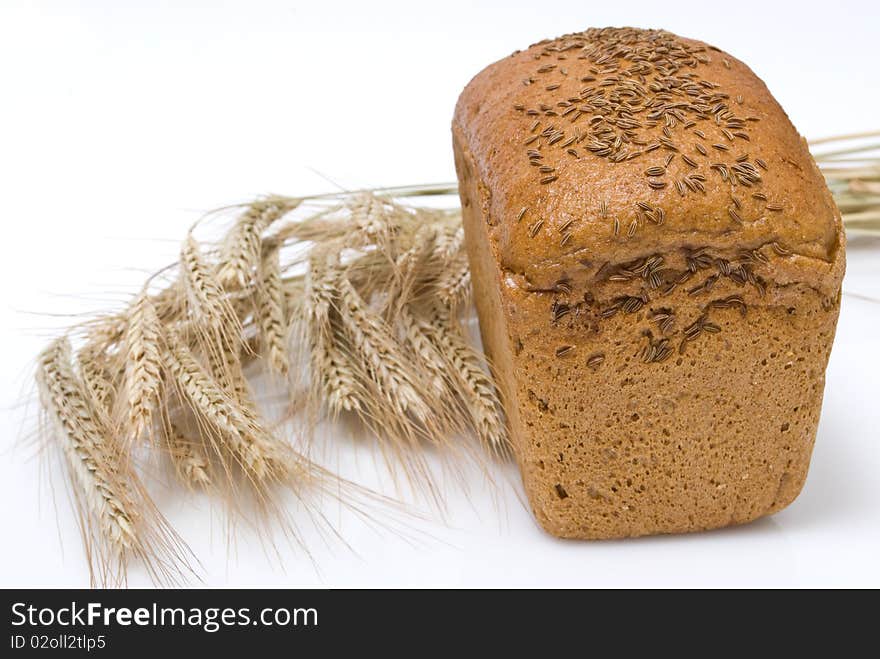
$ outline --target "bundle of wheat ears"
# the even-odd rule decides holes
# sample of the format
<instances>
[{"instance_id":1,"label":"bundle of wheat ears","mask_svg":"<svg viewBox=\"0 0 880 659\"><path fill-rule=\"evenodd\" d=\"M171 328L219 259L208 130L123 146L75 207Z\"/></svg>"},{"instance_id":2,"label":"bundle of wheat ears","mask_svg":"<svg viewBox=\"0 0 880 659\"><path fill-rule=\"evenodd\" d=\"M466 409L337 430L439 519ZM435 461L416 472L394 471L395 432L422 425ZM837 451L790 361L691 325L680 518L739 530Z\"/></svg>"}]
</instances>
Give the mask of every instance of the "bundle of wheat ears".
<instances>
[{"instance_id":1,"label":"bundle of wheat ears","mask_svg":"<svg viewBox=\"0 0 880 659\"><path fill-rule=\"evenodd\" d=\"M509 453L503 415L488 365L461 325L474 316L469 302L470 282L459 209L427 208L426 198L457 193L455 185L429 185L301 197L270 196L241 207L237 221L218 243L197 241L208 221L200 221L183 240L178 263L152 276L125 309L84 322L50 344L39 357L36 376L44 420L40 437L64 458L94 583L108 585L124 583L128 561L140 559L157 583L172 582L191 566L189 551L150 498L146 464L169 463L184 488L199 488L219 496L236 509L245 498L296 534L296 520L279 507L278 491L291 490L312 516L321 516L308 506L311 492L325 492L354 509L365 492L310 459L317 424L356 418L391 467L411 482L430 481L423 450L431 445L456 459L463 455L503 458ZM813 142L814 152L841 209L848 232L880 232L880 132ZM263 415L254 384L255 374L268 377L288 398L286 431Z\"/></svg>"}]
</instances>

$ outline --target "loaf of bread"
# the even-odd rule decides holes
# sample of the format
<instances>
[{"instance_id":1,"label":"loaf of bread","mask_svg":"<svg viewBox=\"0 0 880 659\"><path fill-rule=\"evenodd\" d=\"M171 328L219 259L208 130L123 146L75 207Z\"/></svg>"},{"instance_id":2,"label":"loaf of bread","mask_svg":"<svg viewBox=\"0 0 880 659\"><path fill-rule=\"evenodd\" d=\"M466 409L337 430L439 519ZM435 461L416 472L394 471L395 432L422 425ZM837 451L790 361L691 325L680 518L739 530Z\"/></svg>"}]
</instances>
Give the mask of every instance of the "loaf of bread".
<instances>
[{"instance_id":1,"label":"loaf of bread","mask_svg":"<svg viewBox=\"0 0 880 659\"><path fill-rule=\"evenodd\" d=\"M762 81L746 65L715 47L660 30L592 29L541 42L487 67L469 83L458 102L453 123L453 139L470 265L483 342L496 376L524 485L537 520L552 535L577 538L609 538L694 531L747 522L787 506L799 494L806 477L820 413L826 367L838 317L845 241L839 212L804 142Z\"/></svg>"}]
</instances>

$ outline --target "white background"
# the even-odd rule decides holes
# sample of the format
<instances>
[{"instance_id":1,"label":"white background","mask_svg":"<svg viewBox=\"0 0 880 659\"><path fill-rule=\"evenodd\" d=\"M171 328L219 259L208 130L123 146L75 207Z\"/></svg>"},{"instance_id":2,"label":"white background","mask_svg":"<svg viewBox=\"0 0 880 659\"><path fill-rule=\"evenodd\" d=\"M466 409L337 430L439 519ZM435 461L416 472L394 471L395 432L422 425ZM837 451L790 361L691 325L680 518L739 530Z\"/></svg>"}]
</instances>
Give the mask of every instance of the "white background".
<instances>
[{"instance_id":1,"label":"white background","mask_svg":"<svg viewBox=\"0 0 880 659\"><path fill-rule=\"evenodd\" d=\"M152 271L172 260L188 225L204 210L270 192L296 194L351 187L452 180L454 175L448 126L459 90L484 65L544 37L604 24L662 27L716 44L748 62L767 83L803 134L813 137L880 127L880 86L876 66L876 37L880 16L874 2L794 3L739 1L735 4L636 2L433 2L49 2L4 0L0 9L0 168L3 298L0 361L3 365L0 470L0 585L87 585L87 574L72 514L62 493L53 500L32 448L17 441L34 414L20 405L30 390L31 361L49 334L71 319L56 316L118 305ZM880 296L880 250L880 241L851 241L844 300L811 474L802 495L787 511L748 526L691 536L594 543L556 541L539 531L519 499L515 473L508 469L494 491L472 474L470 495L448 483L446 520L408 521L415 544L389 532L374 533L342 516L342 532L351 544L310 542L314 563L301 550L281 544L279 558L268 555L245 529L234 549L226 544L222 515L205 500L159 495L159 504L202 561L203 582L213 585L774 586L880 586L880 408L876 375L880 364L880 307L853 294ZM367 458L351 474L374 486L380 477ZM144 574L135 568L131 583L149 584Z\"/></svg>"}]
</instances>

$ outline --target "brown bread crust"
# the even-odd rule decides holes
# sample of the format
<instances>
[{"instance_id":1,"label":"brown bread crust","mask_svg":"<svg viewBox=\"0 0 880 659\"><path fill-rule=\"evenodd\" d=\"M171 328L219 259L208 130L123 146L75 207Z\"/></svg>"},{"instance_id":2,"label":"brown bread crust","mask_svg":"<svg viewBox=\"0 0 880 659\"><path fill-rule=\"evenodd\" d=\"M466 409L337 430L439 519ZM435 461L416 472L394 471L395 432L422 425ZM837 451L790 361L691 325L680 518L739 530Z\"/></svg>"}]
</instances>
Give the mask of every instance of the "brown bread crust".
<instances>
[{"instance_id":1,"label":"brown bread crust","mask_svg":"<svg viewBox=\"0 0 880 659\"><path fill-rule=\"evenodd\" d=\"M453 133L468 248L484 344L494 364L526 490L538 520L549 532L566 537L604 538L705 529L746 521L782 508L795 498L805 479L821 405L825 370L838 314L845 242L839 213L805 143L762 82L740 61L708 45L660 31L624 28L586 31L537 44L486 68L465 89L456 108Z\"/></svg>"}]
</instances>

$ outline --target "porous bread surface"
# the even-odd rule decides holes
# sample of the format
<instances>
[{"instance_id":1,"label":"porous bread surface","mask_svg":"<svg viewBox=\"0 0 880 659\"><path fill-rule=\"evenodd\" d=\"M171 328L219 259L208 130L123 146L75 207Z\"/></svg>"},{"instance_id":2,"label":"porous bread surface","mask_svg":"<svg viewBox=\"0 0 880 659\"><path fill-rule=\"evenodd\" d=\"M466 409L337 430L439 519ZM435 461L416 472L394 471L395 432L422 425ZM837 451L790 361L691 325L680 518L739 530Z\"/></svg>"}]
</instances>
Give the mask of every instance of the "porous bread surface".
<instances>
[{"instance_id":1,"label":"porous bread surface","mask_svg":"<svg viewBox=\"0 0 880 659\"><path fill-rule=\"evenodd\" d=\"M547 530L559 536L601 538L697 530L744 522L782 508L795 498L806 477L821 405L825 369L835 329L844 264L844 241L840 216L805 144L762 82L742 63L710 46L661 31L626 29L591 30L540 43L486 68L465 89L456 108L453 133L468 250L484 345L494 368L526 489L536 517Z\"/></svg>"}]
</instances>

